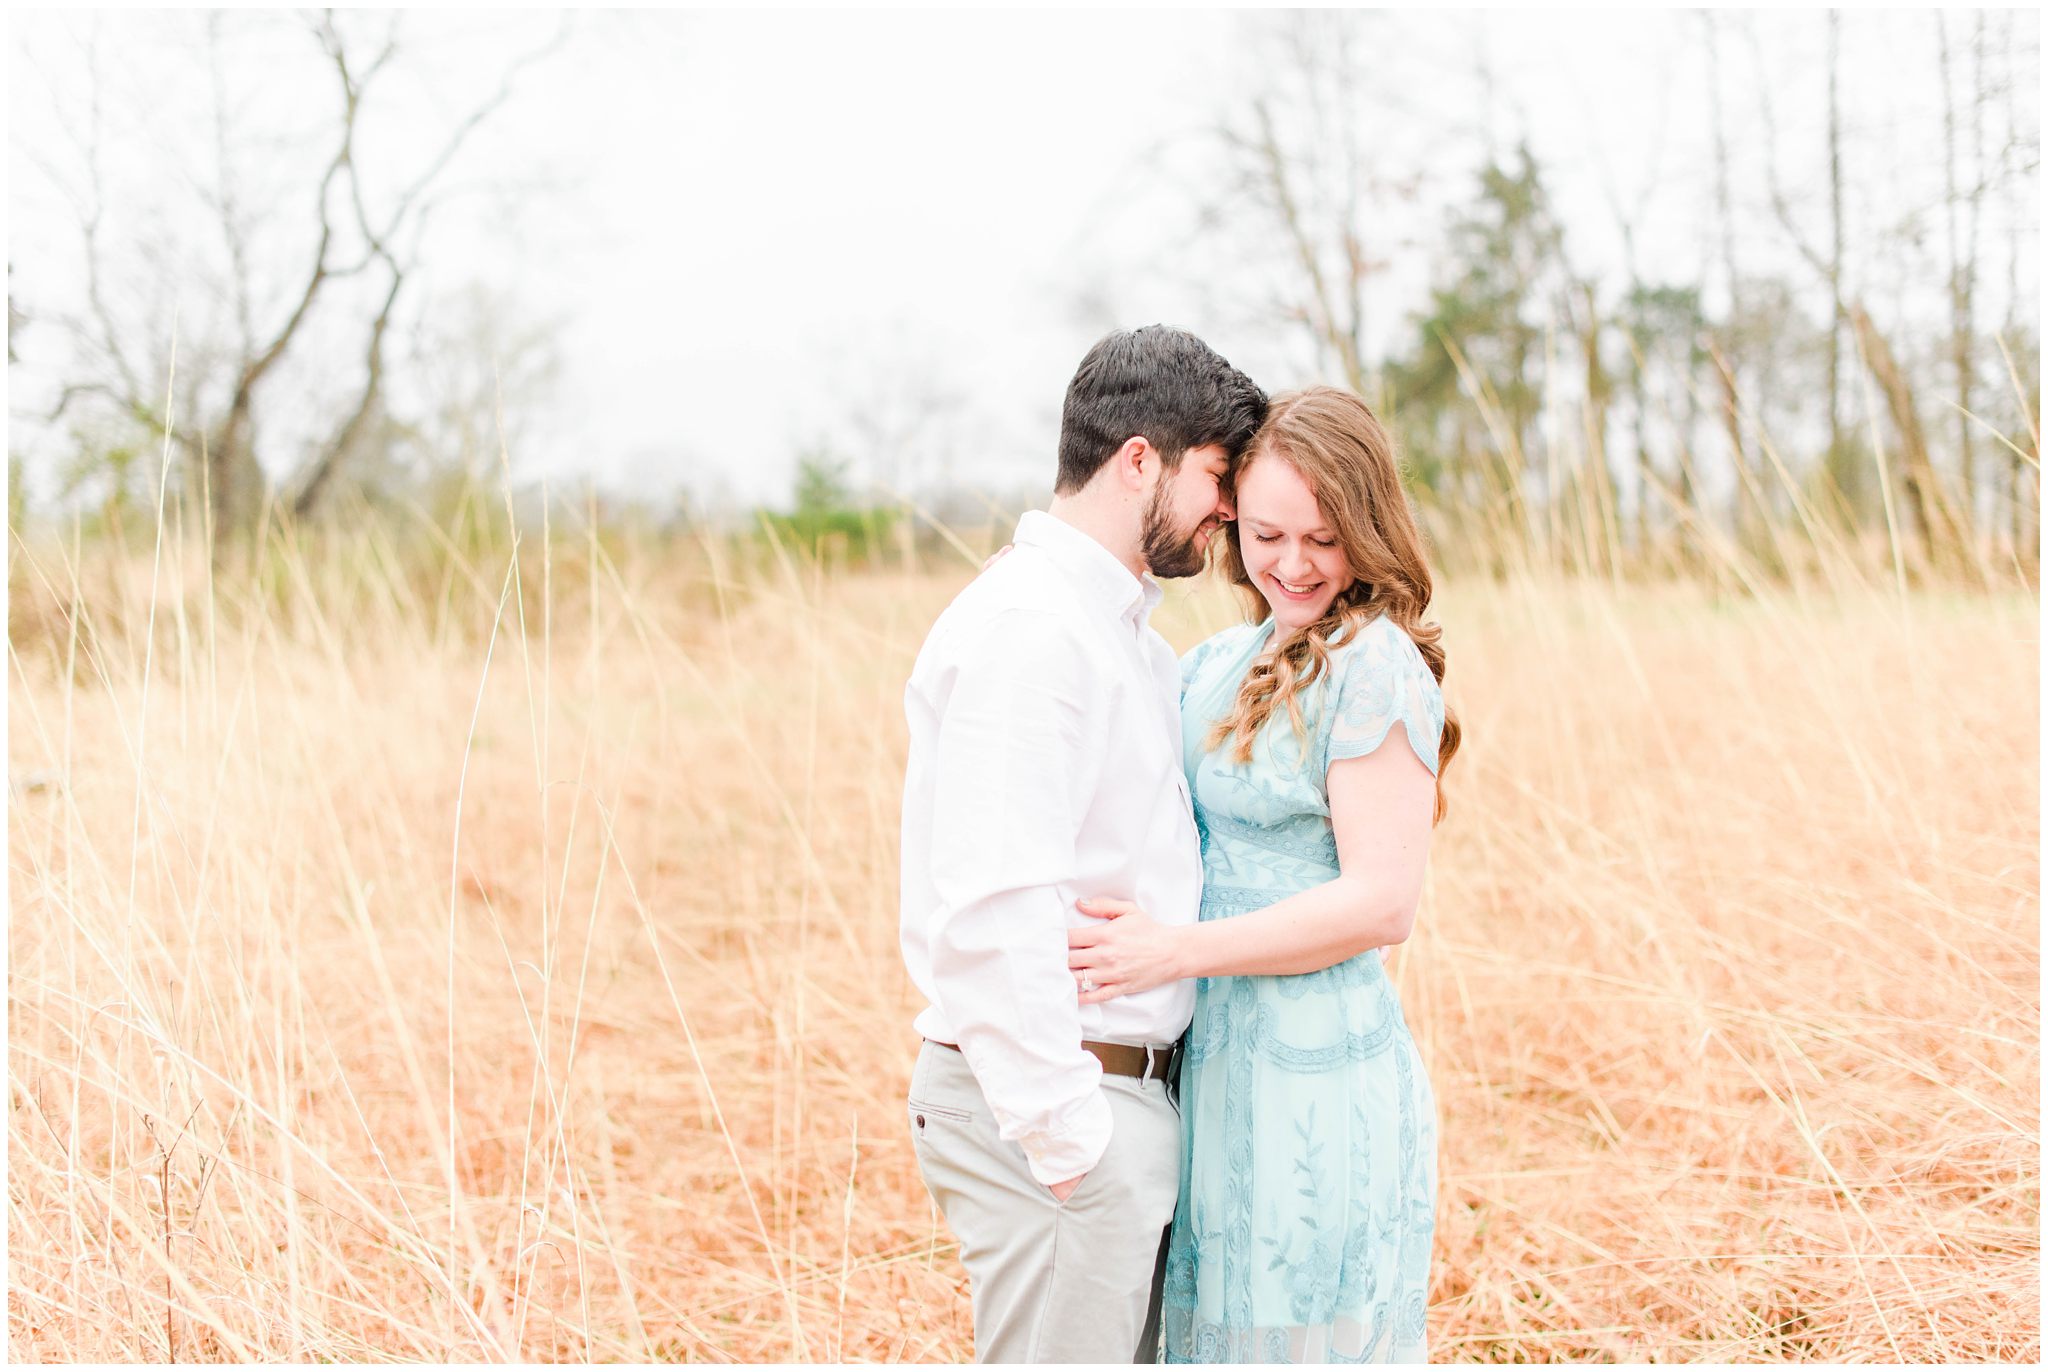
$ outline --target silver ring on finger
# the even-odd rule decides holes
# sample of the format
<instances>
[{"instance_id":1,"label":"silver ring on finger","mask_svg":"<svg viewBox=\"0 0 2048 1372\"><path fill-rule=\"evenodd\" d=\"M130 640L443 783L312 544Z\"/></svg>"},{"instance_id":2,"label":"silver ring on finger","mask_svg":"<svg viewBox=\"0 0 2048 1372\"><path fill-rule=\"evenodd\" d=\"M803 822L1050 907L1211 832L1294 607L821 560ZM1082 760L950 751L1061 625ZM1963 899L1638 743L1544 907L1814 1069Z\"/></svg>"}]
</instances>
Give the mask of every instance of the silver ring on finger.
<instances>
[{"instance_id":1,"label":"silver ring on finger","mask_svg":"<svg viewBox=\"0 0 2048 1372\"><path fill-rule=\"evenodd\" d=\"M1080 988L1083 993L1090 993L1097 989L1097 985L1094 981L1091 976L1084 974L1080 983Z\"/></svg>"}]
</instances>

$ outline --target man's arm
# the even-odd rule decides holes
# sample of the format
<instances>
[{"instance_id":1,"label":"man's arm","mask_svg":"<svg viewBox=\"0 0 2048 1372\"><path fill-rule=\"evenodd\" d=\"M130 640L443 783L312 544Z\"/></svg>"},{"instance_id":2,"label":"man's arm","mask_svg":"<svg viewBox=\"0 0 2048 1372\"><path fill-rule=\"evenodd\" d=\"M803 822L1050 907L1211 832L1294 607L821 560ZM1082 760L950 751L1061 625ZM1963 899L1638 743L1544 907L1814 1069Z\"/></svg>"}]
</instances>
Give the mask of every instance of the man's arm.
<instances>
[{"instance_id":1,"label":"man's arm","mask_svg":"<svg viewBox=\"0 0 2048 1372\"><path fill-rule=\"evenodd\" d=\"M1097 694L1083 652L1051 613L1017 610L1000 615L960 647L937 725L930 864L939 907L933 912L930 957L937 999L990 1104L1001 1136L1021 1144L1035 1178L1051 1187L1091 1170L1106 1149L1113 1125L1096 1058L1081 1049L1080 1012L1067 966L1066 913L1057 886L1073 877L1079 816L1073 799L1076 779L1094 766L1089 725Z\"/></svg>"},{"instance_id":2,"label":"man's arm","mask_svg":"<svg viewBox=\"0 0 2048 1372\"><path fill-rule=\"evenodd\" d=\"M1413 927L1422 888L1435 802L1435 778L1396 734L1371 754L1332 763L1328 772L1328 799L1341 876L1251 914L1186 929L1184 975L1293 975L1319 970L1371 949L1405 941Z\"/></svg>"},{"instance_id":3,"label":"man's arm","mask_svg":"<svg viewBox=\"0 0 2048 1372\"><path fill-rule=\"evenodd\" d=\"M1101 989L1079 996L1082 1004L1097 1003L1189 977L1237 975L1296 975L1321 970L1370 949L1402 942L1412 929L1421 892L1434 812L1435 777L1410 748L1400 744L1399 724L1373 753L1333 762L1328 771L1328 800L1341 873L1338 877L1250 913L1185 927L1123 919L1138 908L1128 901L1087 899L1078 903L1084 913L1111 918L1113 924L1075 931L1070 976L1088 970Z\"/></svg>"}]
</instances>

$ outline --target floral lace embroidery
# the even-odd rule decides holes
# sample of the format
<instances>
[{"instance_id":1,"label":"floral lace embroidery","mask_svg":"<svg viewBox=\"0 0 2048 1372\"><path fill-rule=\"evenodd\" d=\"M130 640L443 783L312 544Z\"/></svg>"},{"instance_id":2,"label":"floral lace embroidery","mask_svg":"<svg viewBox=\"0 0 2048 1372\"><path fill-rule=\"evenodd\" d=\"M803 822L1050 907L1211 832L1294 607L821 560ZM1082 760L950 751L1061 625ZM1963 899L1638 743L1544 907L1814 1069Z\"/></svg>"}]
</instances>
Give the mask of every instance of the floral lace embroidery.
<instances>
[{"instance_id":1,"label":"floral lace embroidery","mask_svg":"<svg viewBox=\"0 0 2048 1372\"><path fill-rule=\"evenodd\" d=\"M1394 990L1375 951L1305 976L1203 978L1183 1059L1184 1169L1165 1271L1164 1348L1168 1361L1367 1361L1423 1358L1434 1197L1434 1106ZM1434 772L1442 724L1442 699L1420 653L1397 627L1382 619L1332 649L1332 671L1304 692L1305 748L1283 716L1263 729L1247 765L1202 750L1205 734L1268 634L1268 625L1242 626L1214 636L1183 659L1184 748L1208 878L1200 918L1221 919L1247 914L1339 875L1324 782L1329 762L1374 751L1398 721L1414 753Z\"/></svg>"}]
</instances>

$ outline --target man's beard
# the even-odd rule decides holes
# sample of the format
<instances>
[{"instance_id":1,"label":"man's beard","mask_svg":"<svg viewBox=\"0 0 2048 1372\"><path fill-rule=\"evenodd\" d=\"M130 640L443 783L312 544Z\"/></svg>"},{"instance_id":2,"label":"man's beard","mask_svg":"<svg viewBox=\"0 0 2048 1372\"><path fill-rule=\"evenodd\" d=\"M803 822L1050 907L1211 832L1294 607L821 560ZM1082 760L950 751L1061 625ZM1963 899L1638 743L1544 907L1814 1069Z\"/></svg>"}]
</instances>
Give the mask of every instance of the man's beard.
<instances>
[{"instance_id":1,"label":"man's beard","mask_svg":"<svg viewBox=\"0 0 2048 1372\"><path fill-rule=\"evenodd\" d=\"M1155 488L1142 517L1141 532L1141 555L1152 575L1165 578L1181 578L1199 574L1205 563L1204 546L1196 540L1208 521L1204 520L1186 532L1176 531L1170 524L1166 499L1166 482L1163 478Z\"/></svg>"}]
</instances>

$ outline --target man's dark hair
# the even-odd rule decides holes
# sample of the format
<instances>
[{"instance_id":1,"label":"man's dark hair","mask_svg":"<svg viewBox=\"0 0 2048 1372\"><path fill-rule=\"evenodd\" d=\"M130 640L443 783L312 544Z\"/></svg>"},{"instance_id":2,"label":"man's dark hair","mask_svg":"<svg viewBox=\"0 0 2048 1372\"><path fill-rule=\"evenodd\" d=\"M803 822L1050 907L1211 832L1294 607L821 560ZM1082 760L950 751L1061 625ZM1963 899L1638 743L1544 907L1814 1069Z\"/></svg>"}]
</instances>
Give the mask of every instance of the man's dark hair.
<instances>
[{"instance_id":1,"label":"man's dark hair","mask_svg":"<svg viewBox=\"0 0 2048 1372\"><path fill-rule=\"evenodd\" d=\"M1091 348L1068 385L1063 406L1056 493L1079 491L1132 436L1143 436L1160 455L1167 470L1175 469L1188 449L1214 444L1224 448L1234 464L1263 421L1267 400L1260 388L1195 336L1175 327L1155 325L1108 334Z\"/></svg>"}]
</instances>

